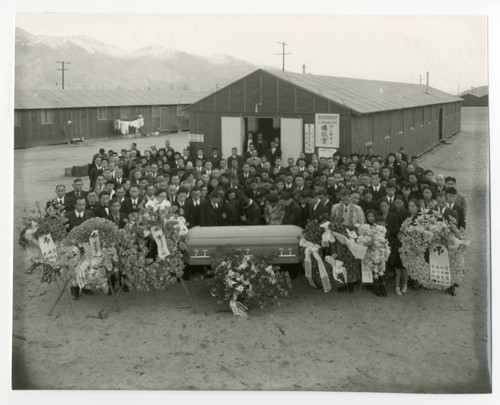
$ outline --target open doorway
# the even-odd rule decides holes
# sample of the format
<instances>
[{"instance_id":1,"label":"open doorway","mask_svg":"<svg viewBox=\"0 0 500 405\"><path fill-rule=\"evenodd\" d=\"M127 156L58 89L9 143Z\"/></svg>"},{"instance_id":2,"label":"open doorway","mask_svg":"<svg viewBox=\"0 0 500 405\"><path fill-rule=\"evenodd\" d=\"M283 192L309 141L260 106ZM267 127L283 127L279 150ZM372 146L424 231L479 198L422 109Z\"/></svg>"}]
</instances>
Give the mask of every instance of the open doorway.
<instances>
[{"instance_id":1,"label":"open doorway","mask_svg":"<svg viewBox=\"0 0 500 405\"><path fill-rule=\"evenodd\" d=\"M254 144L258 138L258 134L262 134L263 139L265 144L268 149L271 141L277 140L280 146L281 144L281 122L280 118L271 118L249 117L245 117L245 128L244 147L243 152L247 152L249 133L252 132L253 134Z\"/></svg>"}]
</instances>

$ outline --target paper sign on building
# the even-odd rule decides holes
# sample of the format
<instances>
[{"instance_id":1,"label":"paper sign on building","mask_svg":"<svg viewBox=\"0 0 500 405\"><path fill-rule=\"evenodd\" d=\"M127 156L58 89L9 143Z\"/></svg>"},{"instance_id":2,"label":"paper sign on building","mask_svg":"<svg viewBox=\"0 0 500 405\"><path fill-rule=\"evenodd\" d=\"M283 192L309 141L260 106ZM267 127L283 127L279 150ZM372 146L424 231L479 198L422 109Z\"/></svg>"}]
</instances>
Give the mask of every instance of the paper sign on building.
<instances>
[{"instance_id":1,"label":"paper sign on building","mask_svg":"<svg viewBox=\"0 0 500 405\"><path fill-rule=\"evenodd\" d=\"M448 250L446 246L439 244L435 244L437 245L432 246L430 250L429 260L430 270L430 278L433 283L447 287L451 286L451 274L450 267Z\"/></svg>"},{"instance_id":2,"label":"paper sign on building","mask_svg":"<svg viewBox=\"0 0 500 405\"><path fill-rule=\"evenodd\" d=\"M339 148L340 142L340 134L339 130L340 124L340 114L315 114L315 147L332 148Z\"/></svg>"},{"instance_id":3,"label":"paper sign on building","mask_svg":"<svg viewBox=\"0 0 500 405\"><path fill-rule=\"evenodd\" d=\"M51 236L51 234L48 234L41 236L38 238L39 244L42 254L46 260L47 260L52 263L55 263L57 259L58 255L57 254L57 249L55 244Z\"/></svg>"},{"instance_id":4,"label":"paper sign on building","mask_svg":"<svg viewBox=\"0 0 500 405\"><path fill-rule=\"evenodd\" d=\"M315 137L314 124L305 124L304 127L304 152L307 153L314 153L315 151Z\"/></svg>"},{"instance_id":5,"label":"paper sign on building","mask_svg":"<svg viewBox=\"0 0 500 405\"><path fill-rule=\"evenodd\" d=\"M162 230L162 229L157 226L153 226L152 228L151 226L151 234L156 242L157 246L158 255L159 259L163 259L169 256L170 254L169 250L167 246L166 239Z\"/></svg>"},{"instance_id":6,"label":"paper sign on building","mask_svg":"<svg viewBox=\"0 0 500 405\"><path fill-rule=\"evenodd\" d=\"M189 133L189 142L196 142L203 143L204 141L204 134L199 134Z\"/></svg>"}]
</instances>

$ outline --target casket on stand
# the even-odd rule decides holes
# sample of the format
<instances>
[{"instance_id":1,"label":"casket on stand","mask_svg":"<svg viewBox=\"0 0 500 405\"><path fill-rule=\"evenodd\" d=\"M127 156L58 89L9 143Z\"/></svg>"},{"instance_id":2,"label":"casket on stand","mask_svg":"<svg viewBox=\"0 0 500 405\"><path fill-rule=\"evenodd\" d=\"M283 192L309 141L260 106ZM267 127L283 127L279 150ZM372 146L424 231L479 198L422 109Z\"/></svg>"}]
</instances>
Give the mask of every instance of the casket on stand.
<instances>
[{"instance_id":1,"label":"casket on stand","mask_svg":"<svg viewBox=\"0 0 500 405\"><path fill-rule=\"evenodd\" d=\"M235 226L213 227L195 227L189 230L187 245L186 263L190 265L210 265L215 250L220 247L240 250L251 255L262 255L266 257L272 257L273 264L290 264L302 262L299 246L299 241L303 230L299 227L292 225L267 225L263 226Z\"/></svg>"}]
</instances>

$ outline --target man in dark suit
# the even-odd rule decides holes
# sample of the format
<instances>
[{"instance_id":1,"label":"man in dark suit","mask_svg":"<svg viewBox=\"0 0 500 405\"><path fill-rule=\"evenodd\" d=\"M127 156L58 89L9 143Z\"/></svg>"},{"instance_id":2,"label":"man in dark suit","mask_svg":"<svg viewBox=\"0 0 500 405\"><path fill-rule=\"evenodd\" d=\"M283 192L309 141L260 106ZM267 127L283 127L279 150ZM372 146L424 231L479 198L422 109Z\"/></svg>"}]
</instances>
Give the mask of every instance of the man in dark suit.
<instances>
[{"instance_id":1,"label":"man in dark suit","mask_svg":"<svg viewBox=\"0 0 500 405\"><path fill-rule=\"evenodd\" d=\"M232 155L227 158L227 162L228 168L232 168L232 161L235 160L238 162L238 168L241 168L243 165L244 161L242 156L238 155L238 150L235 146L233 149L232 147Z\"/></svg>"},{"instance_id":2,"label":"man in dark suit","mask_svg":"<svg viewBox=\"0 0 500 405\"><path fill-rule=\"evenodd\" d=\"M99 198L99 205L94 208L94 216L100 218L106 218L108 217L110 213L109 204L110 198L110 194L106 191L104 191L100 193Z\"/></svg>"},{"instance_id":3,"label":"man in dark suit","mask_svg":"<svg viewBox=\"0 0 500 405\"><path fill-rule=\"evenodd\" d=\"M56 194L56 197L46 203L46 208L50 207L48 206L57 207L60 211L67 212L71 212L74 208L74 201L70 198L65 197L66 192L65 185L57 185L55 190Z\"/></svg>"},{"instance_id":4,"label":"man in dark suit","mask_svg":"<svg viewBox=\"0 0 500 405\"><path fill-rule=\"evenodd\" d=\"M78 197L82 197L86 198L88 192L83 190L82 191L83 186L83 182L81 178L76 178L73 182L72 187L73 185L73 190L65 194L65 198L71 199L72 200L76 202L76 198Z\"/></svg>"},{"instance_id":5,"label":"man in dark suit","mask_svg":"<svg viewBox=\"0 0 500 405\"><path fill-rule=\"evenodd\" d=\"M453 211L457 214L458 227L465 229L466 225L466 215L464 209L456 203L456 198L458 193L456 189L452 187L446 188L446 193L448 208Z\"/></svg>"},{"instance_id":6,"label":"man in dark suit","mask_svg":"<svg viewBox=\"0 0 500 405\"><path fill-rule=\"evenodd\" d=\"M244 195L239 202L241 211L241 221L243 225L262 225L262 211L258 204Z\"/></svg>"},{"instance_id":7,"label":"man in dark suit","mask_svg":"<svg viewBox=\"0 0 500 405\"><path fill-rule=\"evenodd\" d=\"M190 194L192 196L186 201L185 208L185 218L189 228L195 227L200 225L200 218L201 200L200 191L199 187L193 187Z\"/></svg>"},{"instance_id":8,"label":"man in dark suit","mask_svg":"<svg viewBox=\"0 0 500 405\"><path fill-rule=\"evenodd\" d=\"M263 135L262 133L258 133L257 136L257 140L255 143L255 148L257 151L258 156L260 157L264 156L265 152L268 148L267 146L267 142L263 139Z\"/></svg>"},{"instance_id":9,"label":"man in dark suit","mask_svg":"<svg viewBox=\"0 0 500 405\"><path fill-rule=\"evenodd\" d=\"M443 174L439 174L435 176L436 182L436 187L435 191L436 193L441 192L446 192L445 177Z\"/></svg>"},{"instance_id":10,"label":"man in dark suit","mask_svg":"<svg viewBox=\"0 0 500 405\"><path fill-rule=\"evenodd\" d=\"M200 226L222 226L222 215L221 210L220 195L217 190L213 190L210 195L210 199L206 200L201 203L200 212Z\"/></svg>"},{"instance_id":11,"label":"man in dark suit","mask_svg":"<svg viewBox=\"0 0 500 405\"><path fill-rule=\"evenodd\" d=\"M385 188L381 186L380 181L380 177L379 173L375 172L370 174L371 180L371 184L369 187L370 192L371 190L372 196L374 201L380 201L386 194Z\"/></svg>"},{"instance_id":12,"label":"man in dark suit","mask_svg":"<svg viewBox=\"0 0 500 405\"><path fill-rule=\"evenodd\" d=\"M292 198L292 194L288 192L283 191L280 197L280 203L285 209L285 214L283 218L282 225L292 225L301 226L302 222L301 213L301 208L297 202Z\"/></svg>"},{"instance_id":13,"label":"man in dark suit","mask_svg":"<svg viewBox=\"0 0 500 405\"><path fill-rule=\"evenodd\" d=\"M379 200L384 200L388 202L390 208L390 212L393 214L395 209L394 205L394 201L396 192L396 184L392 182L388 182L385 188L386 195Z\"/></svg>"},{"instance_id":14,"label":"man in dark suit","mask_svg":"<svg viewBox=\"0 0 500 405\"><path fill-rule=\"evenodd\" d=\"M312 191L312 195L310 203L310 207L309 220L317 220L325 216L329 217L329 211L327 207L322 203L320 195L313 192Z\"/></svg>"},{"instance_id":15,"label":"man in dark suit","mask_svg":"<svg viewBox=\"0 0 500 405\"><path fill-rule=\"evenodd\" d=\"M110 203L110 213L106 218L111 221L115 223L119 228L119 229L123 229L126 223L125 220L127 219L127 215L125 213L121 212L120 213L121 205L118 199L112 199Z\"/></svg>"},{"instance_id":16,"label":"man in dark suit","mask_svg":"<svg viewBox=\"0 0 500 405\"><path fill-rule=\"evenodd\" d=\"M450 176L446 177L445 182L447 188L454 188L457 192L457 193L454 204L458 205L459 206L463 209L465 216L467 213L467 207L465 198L459 193L457 188L456 185L456 180L453 176Z\"/></svg>"},{"instance_id":17,"label":"man in dark suit","mask_svg":"<svg viewBox=\"0 0 500 405\"><path fill-rule=\"evenodd\" d=\"M229 189L230 189L234 190L236 194L236 198L239 199L245 195L244 188L245 187L241 185L237 176L231 176L230 179Z\"/></svg>"},{"instance_id":18,"label":"man in dark suit","mask_svg":"<svg viewBox=\"0 0 500 405\"><path fill-rule=\"evenodd\" d=\"M438 213L437 216L447 221L455 221L458 227L458 215L456 211L448 207L447 199L445 192L441 192L436 194L435 198L437 203L437 205L430 210ZM450 219L453 218L453 220Z\"/></svg>"},{"instance_id":19,"label":"man in dark suit","mask_svg":"<svg viewBox=\"0 0 500 405\"><path fill-rule=\"evenodd\" d=\"M84 197L81 196L76 198L75 203L75 209L64 214L68 220L68 231L79 225L85 221L93 217L92 211L85 209L86 205L86 201Z\"/></svg>"},{"instance_id":20,"label":"man in dark suit","mask_svg":"<svg viewBox=\"0 0 500 405\"><path fill-rule=\"evenodd\" d=\"M331 211L331 209L334 204L334 202L332 198L331 199L326 189L322 187L318 190L318 195L321 200L322 204L325 205L329 214Z\"/></svg>"},{"instance_id":21,"label":"man in dark suit","mask_svg":"<svg viewBox=\"0 0 500 405\"><path fill-rule=\"evenodd\" d=\"M279 149L277 147L275 141L271 141L270 143L270 147L265 153L265 155L267 159L271 164L273 167L275 164L275 162L277 158L281 158L281 153Z\"/></svg>"},{"instance_id":22,"label":"man in dark suit","mask_svg":"<svg viewBox=\"0 0 500 405\"><path fill-rule=\"evenodd\" d=\"M309 220L310 210L311 212L310 202L309 202L313 194L313 191L309 190L311 191L304 190L301 194L300 192L299 201L299 206L301 210L301 221L299 226L304 229L306 225Z\"/></svg>"},{"instance_id":23,"label":"man in dark suit","mask_svg":"<svg viewBox=\"0 0 500 405\"><path fill-rule=\"evenodd\" d=\"M253 177L253 176L250 172L250 165L246 163L244 163L242 167L242 171L240 175L239 176L239 183L241 184L245 184L247 180Z\"/></svg>"},{"instance_id":24,"label":"man in dark suit","mask_svg":"<svg viewBox=\"0 0 500 405\"><path fill-rule=\"evenodd\" d=\"M114 177L115 185L117 186L121 186L127 179L125 176L124 178L123 169L119 167L115 169L115 179Z\"/></svg>"},{"instance_id":25,"label":"man in dark suit","mask_svg":"<svg viewBox=\"0 0 500 405\"><path fill-rule=\"evenodd\" d=\"M103 173L104 168L102 165L102 159L101 157L97 157L94 162L94 166L90 170L89 176L90 182L90 188L94 188L96 180L98 175L104 174Z\"/></svg>"},{"instance_id":26,"label":"man in dark suit","mask_svg":"<svg viewBox=\"0 0 500 405\"><path fill-rule=\"evenodd\" d=\"M98 201L98 197L97 193L93 190L89 190L86 199L87 202L86 209L92 211L96 208L99 203Z\"/></svg>"},{"instance_id":27,"label":"man in dark suit","mask_svg":"<svg viewBox=\"0 0 500 405\"><path fill-rule=\"evenodd\" d=\"M212 154L209 160L212 164L212 168L215 169L219 169L220 165L221 156L220 156L218 148L214 148L216 147L212 148Z\"/></svg>"},{"instance_id":28,"label":"man in dark suit","mask_svg":"<svg viewBox=\"0 0 500 405\"><path fill-rule=\"evenodd\" d=\"M139 189L137 185L132 185L129 190L130 194L130 197L125 199L121 207L121 212L125 213L127 216L132 213L139 212L143 202L142 198L139 195Z\"/></svg>"}]
</instances>

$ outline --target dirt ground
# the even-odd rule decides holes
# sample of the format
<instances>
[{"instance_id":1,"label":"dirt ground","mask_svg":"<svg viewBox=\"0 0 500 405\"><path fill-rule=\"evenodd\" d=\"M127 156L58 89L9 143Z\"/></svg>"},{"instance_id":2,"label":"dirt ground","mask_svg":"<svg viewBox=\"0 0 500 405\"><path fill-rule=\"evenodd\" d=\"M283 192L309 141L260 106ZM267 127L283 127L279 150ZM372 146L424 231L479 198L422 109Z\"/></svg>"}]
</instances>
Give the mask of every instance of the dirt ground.
<instances>
[{"instance_id":1,"label":"dirt ground","mask_svg":"<svg viewBox=\"0 0 500 405\"><path fill-rule=\"evenodd\" d=\"M121 294L120 300L121 312L111 311L108 320L98 319L98 312L110 305L110 297L101 294L72 302L65 296L51 318L47 314L58 294L57 285L39 285L39 275L26 275L22 248L14 246L13 387L24 389L276 390L368 391L381 392L483 393L490 391L487 351L488 282L487 235L488 203L486 199L488 112L486 108L462 108L462 132L451 139L452 144L438 146L422 158L422 165L440 173L457 176L459 191L466 196L468 205L467 232L471 245L467 259L469 272L455 297L439 291L411 290L403 297L396 296L391 283L388 298L376 297L363 287L351 294L333 292L328 294L310 288L303 277L297 279L290 297L267 309L251 311L249 321L236 318L209 295L205 281L192 279L187 284L195 300L196 311L178 284L166 292ZM82 145L43 147L15 151L15 218L35 200L45 201L53 196L55 184L64 183L70 188L72 179L64 176L64 167L87 162L99 147L116 148L129 145L129 140L89 141ZM162 145L166 137L138 139L139 149L151 144ZM175 148L181 147L187 142L184 135L167 135ZM34 294L33 299L21 310Z\"/></svg>"}]
</instances>

